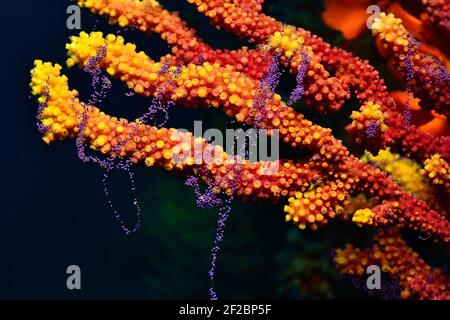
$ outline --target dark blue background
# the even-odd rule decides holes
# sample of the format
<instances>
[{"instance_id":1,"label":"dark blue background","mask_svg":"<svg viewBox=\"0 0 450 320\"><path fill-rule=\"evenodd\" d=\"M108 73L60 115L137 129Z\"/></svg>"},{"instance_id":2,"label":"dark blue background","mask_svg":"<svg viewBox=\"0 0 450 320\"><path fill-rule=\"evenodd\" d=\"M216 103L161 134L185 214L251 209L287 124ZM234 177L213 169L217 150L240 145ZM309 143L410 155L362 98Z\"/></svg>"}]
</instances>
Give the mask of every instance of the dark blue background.
<instances>
[{"instance_id":1,"label":"dark blue background","mask_svg":"<svg viewBox=\"0 0 450 320\"><path fill-rule=\"evenodd\" d=\"M35 58L64 64L65 54L64 46L70 33L66 26L66 8L70 3L66 1L16 1L2 4L2 16L4 23L2 47L1 51L3 64L1 72L4 122L2 133L4 143L2 148L3 170L1 239L0 298L15 298L124 297L140 297L144 292L139 280L140 266L144 257L138 234L127 238L122 234L105 205L99 180L101 172L93 166L83 165L77 160L73 142L62 142L47 146L41 140L35 126L36 102L34 98L29 99L29 73ZM70 292L65 287L66 278L65 269L69 264L78 264L82 268L84 288L79 292Z\"/></svg>"}]
</instances>

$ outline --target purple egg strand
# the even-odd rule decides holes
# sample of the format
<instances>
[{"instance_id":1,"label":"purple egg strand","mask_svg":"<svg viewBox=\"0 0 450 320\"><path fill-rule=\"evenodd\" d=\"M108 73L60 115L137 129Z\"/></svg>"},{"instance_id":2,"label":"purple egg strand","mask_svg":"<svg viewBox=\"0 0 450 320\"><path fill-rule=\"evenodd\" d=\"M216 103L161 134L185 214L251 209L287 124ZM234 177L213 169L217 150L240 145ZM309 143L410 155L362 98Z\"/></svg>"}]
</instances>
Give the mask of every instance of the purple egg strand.
<instances>
[{"instance_id":1,"label":"purple egg strand","mask_svg":"<svg viewBox=\"0 0 450 320\"><path fill-rule=\"evenodd\" d=\"M133 137L137 131L139 124L150 124L150 122L156 122L155 118L159 110L164 112L165 118L163 123L159 124L160 127L164 125L168 120L168 108L174 104L174 102L169 100L164 106L163 101L163 97L167 90L161 90L161 88L158 88L158 92L156 97L149 106L147 112L137 119L136 123L135 123L131 132L127 135L126 139L123 139L118 145L113 147L112 151L116 153L120 153L120 151ZM181 66L178 67L171 75L168 81L173 89L174 84L172 79L178 77L181 71ZM165 73L169 71L169 67L167 65L163 65L160 72ZM166 84L164 84L162 89L167 89L170 87Z\"/></svg>"},{"instance_id":2,"label":"purple egg strand","mask_svg":"<svg viewBox=\"0 0 450 320\"><path fill-rule=\"evenodd\" d=\"M411 83L412 79L416 76L413 64L411 58L413 51L419 50L421 44L412 36L410 36L410 42L409 40L406 56L405 58L406 62L406 91L407 95L406 99L406 103L404 111L404 121L407 128L411 125L411 113L409 105L412 94L412 88ZM443 64L435 58L432 58L438 68L430 68L425 70L430 74L432 80L430 80L432 86L448 86L450 83L450 74Z\"/></svg>"},{"instance_id":3,"label":"purple egg strand","mask_svg":"<svg viewBox=\"0 0 450 320\"><path fill-rule=\"evenodd\" d=\"M178 77L181 71L181 66L178 66L169 79L169 86L164 85L164 90L159 89L156 99L153 100L147 112L141 116L126 139L121 140L117 145L112 147L113 156L107 158L103 160L96 157L86 155L84 143L87 120L87 105L81 104L84 108L80 125L80 134L76 142L77 147L78 157L84 162L92 162L97 164L105 170L102 181L108 204L120 224L123 231L128 235L137 231L141 225L141 219L142 213L136 196L136 192L134 174L131 168L133 163L129 160L122 159L115 156L120 154L123 147L132 139L138 128L138 123L145 123L149 120L154 118L159 109L164 112L165 118L161 126L168 120L167 108L174 104L169 100L165 106L162 102L163 95L164 95L170 85L173 89L173 78ZM127 227L121 215L116 209L111 199L108 184L109 172L113 170L119 170L127 172L130 182L130 187L133 197L133 204L136 209L136 224L131 228ZM98 63L106 56L106 47L99 47L96 55L89 61L84 70L92 75L92 85L94 90L89 101L89 105L100 103L106 96L111 87L111 82L107 77L103 75ZM170 71L168 66L165 64L160 72L165 73ZM97 88L100 83L102 85L98 91Z\"/></svg>"},{"instance_id":4,"label":"purple egg strand","mask_svg":"<svg viewBox=\"0 0 450 320\"><path fill-rule=\"evenodd\" d=\"M351 284L357 289L363 291L370 296L381 296L385 299L390 300L396 300L400 299L400 296L402 289L397 281L385 274L381 278L380 289L369 289L367 286L366 279L359 277L349 276L343 277L349 279Z\"/></svg>"},{"instance_id":5,"label":"purple egg strand","mask_svg":"<svg viewBox=\"0 0 450 320\"><path fill-rule=\"evenodd\" d=\"M136 232L141 226L141 218L142 214L139 203L136 196L136 190L135 186L134 173L131 169L132 162L117 162L111 169L107 169L103 175L102 182L104 187L104 191L107 198L108 204L113 212L122 229L126 235ZM108 185L109 171L113 169L125 171L128 175L130 183L130 188L133 198L133 205L136 209L136 221L134 225L131 229L127 227L121 215L115 208L110 196Z\"/></svg>"},{"instance_id":6,"label":"purple egg strand","mask_svg":"<svg viewBox=\"0 0 450 320\"><path fill-rule=\"evenodd\" d=\"M219 299L215 290L215 277L218 259L222 243L223 243L225 227L231 213L231 205L236 191L240 183L240 174L242 169L239 165L240 158L236 156L233 164L230 169L226 173L221 180L206 179L207 188L206 192L202 194L199 187L199 178L193 176L189 177L186 183L189 186L193 187L197 198L197 205L201 208L211 208L223 204L219 209L215 238L211 252L211 258L210 269L208 274L211 284L209 291L211 301ZM254 127L259 131L261 120L265 118L266 114L266 104L274 93L279 81L282 72L279 67L279 62L280 53L276 53L273 58L267 74L260 84L259 92L255 99L254 106L256 109L254 116ZM218 199L216 191L222 185L222 181L232 172L234 179L230 182L231 196L224 195L225 199L223 202ZM248 151L241 149L239 154L245 154L248 158ZM241 144L241 148L245 148L245 144ZM202 170L199 167L197 174Z\"/></svg>"},{"instance_id":7,"label":"purple egg strand","mask_svg":"<svg viewBox=\"0 0 450 320\"><path fill-rule=\"evenodd\" d=\"M219 198L219 194L215 190L221 186L223 179L232 171L236 164L233 164L232 168L226 172L221 180L215 180L211 178L206 178L205 180L207 187L206 191L202 193L200 190L200 178L193 175L186 180L186 185L194 188L194 190L197 200L197 207L204 209L211 209L215 207L219 207L218 217L214 242L211 251L211 258L210 267L208 274L211 284L209 291L211 301L218 299L215 289L215 276L218 257L222 241L223 243L225 225L231 212L231 203L233 199L234 189L234 185L232 182L230 185L233 191L231 196L227 197L224 193L225 198L223 201ZM197 172L198 176L202 175L203 169L201 166ZM208 175L205 173L204 177Z\"/></svg>"},{"instance_id":8,"label":"purple egg strand","mask_svg":"<svg viewBox=\"0 0 450 320\"><path fill-rule=\"evenodd\" d=\"M406 128L409 128L411 124L411 111L409 106L412 92L411 82L415 75L414 68L412 64L411 58L413 47L417 48L418 43L412 35L408 44L406 56L405 58L406 62L406 102L404 108L404 123Z\"/></svg>"},{"instance_id":9,"label":"purple egg strand","mask_svg":"<svg viewBox=\"0 0 450 320\"><path fill-rule=\"evenodd\" d=\"M225 198L224 205L220 207L218 217L216 229L216 233L214 242L213 246L211 250L211 258L210 269L208 274L211 284L209 291L211 300L218 300L217 294L215 290L215 277L217 262L221 247L221 245L223 242L226 223L231 213L231 205L234 198L234 194L237 188L240 183L240 174L242 169L238 167L238 161L237 156L230 170L231 172L232 170L234 179L230 183L231 195ZM228 176L228 172L224 177Z\"/></svg>"},{"instance_id":10,"label":"purple egg strand","mask_svg":"<svg viewBox=\"0 0 450 320\"><path fill-rule=\"evenodd\" d=\"M36 120L36 124L39 132L43 134L47 133L49 129L49 127L42 124L42 114L43 110L47 107L50 96L48 84L49 79L48 78L44 87L44 91L43 93L45 98L43 102L40 103L37 111Z\"/></svg>"},{"instance_id":11,"label":"purple egg strand","mask_svg":"<svg viewBox=\"0 0 450 320\"><path fill-rule=\"evenodd\" d=\"M219 207L222 203L221 199L220 199L215 191L211 187L207 187L206 191L202 193L200 189L200 185L199 178L192 175L187 178L185 185L193 188L195 193L197 206L202 209L211 209L215 207ZM206 184L210 186L212 184L208 183Z\"/></svg>"},{"instance_id":12,"label":"purple egg strand","mask_svg":"<svg viewBox=\"0 0 450 320\"><path fill-rule=\"evenodd\" d=\"M127 33L125 32L131 31L134 29L131 27L122 27L118 28L115 32L118 34Z\"/></svg>"},{"instance_id":13,"label":"purple egg strand","mask_svg":"<svg viewBox=\"0 0 450 320\"><path fill-rule=\"evenodd\" d=\"M287 104L290 106L297 102L298 101L302 98L305 92L303 82L310 60L311 62L311 57L306 51L303 47L301 53L302 60L301 61L296 78L296 86L291 93L290 97Z\"/></svg>"},{"instance_id":14,"label":"purple egg strand","mask_svg":"<svg viewBox=\"0 0 450 320\"><path fill-rule=\"evenodd\" d=\"M260 124L262 120L266 118L267 112L266 105L274 93L276 88L278 85L283 71L280 70L279 63L280 52L277 52L273 57L266 76L263 79L260 84L258 93L254 101L253 105L256 109L252 112L253 114L253 120L255 128L257 129L261 127Z\"/></svg>"},{"instance_id":15,"label":"purple egg strand","mask_svg":"<svg viewBox=\"0 0 450 320\"><path fill-rule=\"evenodd\" d=\"M431 79L434 79L434 83L432 83L436 86L449 86L450 84L450 73L442 63L434 57L433 56L433 60L437 66L438 67L432 70L427 70L430 74L432 76Z\"/></svg>"},{"instance_id":16,"label":"purple egg strand","mask_svg":"<svg viewBox=\"0 0 450 320\"><path fill-rule=\"evenodd\" d=\"M82 104L83 108L82 118L80 124L80 134L76 141L77 153L80 160L84 162L92 162L98 165L105 170L102 180L105 195L109 206L113 212L116 218L119 222L122 229L126 235L136 232L141 227L141 210L136 195L136 191L134 178L134 174L131 169L132 163L131 161L118 158L114 156L109 157L103 160L94 156L87 156L85 150L85 135L87 124L87 112L90 105L101 103L106 96L111 87L111 82L106 76L102 74L101 70L98 64L106 55L106 47L99 47L95 56L89 61L84 70L90 74L92 78L92 84L94 91L91 95L88 105ZM116 209L111 199L108 184L109 173L113 170L119 170L127 172L130 182L130 187L133 198L133 204L136 209L136 220L135 225L131 228L127 227L121 215ZM128 142L126 141L112 148L114 153L120 154L119 150ZM100 90L98 87L100 84Z\"/></svg>"},{"instance_id":17,"label":"purple egg strand","mask_svg":"<svg viewBox=\"0 0 450 320\"><path fill-rule=\"evenodd\" d=\"M211 286L209 290L211 300L219 300L215 288L215 277L217 262L223 240L226 223L231 213L231 205L236 191L241 182L240 178L242 171L242 166L239 166L240 160L239 155L244 154L248 157L248 152L245 150L239 150L238 155L234 156L234 161L230 169L222 178L222 179L214 182L217 188L221 187L222 182L230 173L233 175L233 179L229 184L231 191L229 196L225 195L224 205L220 207L218 216L215 239L211 252L211 258L210 269L208 273L211 282ZM240 147L245 149L245 144L241 144Z\"/></svg>"},{"instance_id":18,"label":"purple egg strand","mask_svg":"<svg viewBox=\"0 0 450 320\"><path fill-rule=\"evenodd\" d=\"M204 60L204 56L203 53L200 53L200 54L195 60L194 64L199 65L203 64Z\"/></svg>"},{"instance_id":19,"label":"purple egg strand","mask_svg":"<svg viewBox=\"0 0 450 320\"><path fill-rule=\"evenodd\" d=\"M371 139L377 136L380 132L380 126L378 121L371 121L367 127L366 130L366 136L370 139Z\"/></svg>"},{"instance_id":20,"label":"purple egg strand","mask_svg":"<svg viewBox=\"0 0 450 320\"><path fill-rule=\"evenodd\" d=\"M215 239L213 246L211 250L211 260L210 269L208 273L209 278L211 282L211 286L209 290L210 299L214 301L219 299L215 290L215 278L216 268L218 257L224 237L224 232L226 223L230 215L231 211L231 204L233 200L233 196L225 198L225 205L220 208L218 216Z\"/></svg>"},{"instance_id":21,"label":"purple egg strand","mask_svg":"<svg viewBox=\"0 0 450 320\"><path fill-rule=\"evenodd\" d=\"M92 156L87 156L85 152L85 134L87 123L87 113L89 106L102 101L110 87L112 83L105 76L101 77L101 71L97 64L106 56L106 47L100 47L94 57L90 59L84 69L87 72L91 75L91 84L94 90L90 97L87 106L85 103L81 103L83 110L79 127L80 133L76 140L77 152L79 159L84 162L93 162L105 169L109 166L108 161ZM96 89L100 81L102 85L100 90Z\"/></svg>"},{"instance_id":22,"label":"purple egg strand","mask_svg":"<svg viewBox=\"0 0 450 320\"><path fill-rule=\"evenodd\" d=\"M431 69L427 67L426 72L431 75L430 80L431 84L437 86L442 86L446 85L446 86L450 85L450 74L446 67L439 60L432 56L428 55L433 61L436 68ZM410 40L411 48L409 45L408 48L409 50L407 54L411 55L412 49L413 44L414 46L414 51L420 50L421 43L416 40L413 36L410 36ZM412 75L414 75L414 70L412 70ZM410 62L411 64L411 59Z\"/></svg>"},{"instance_id":23,"label":"purple egg strand","mask_svg":"<svg viewBox=\"0 0 450 320\"><path fill-rule=\"evenodd\" d=\"M208 173L204 167L199 167L196 173L198 176L202 176L207 186L206 191L202 193L200 190L200 178L194 175L190 176L186 181L187 186L193 187L197 200L197 207L204 209L210 209L215 207L219 207L218 217L214 242L211 251L211 258L210 267L208 274L211 284L209 291L211 301L212 300L217 300L218 298L215 288L215 278L217 263L221 247L224 237L225 226L231 212L231 204L234 198L234 194L240 182L240 174L242 170L238 164L240 159L238 157L234 157L234 162L220 180L215 180L214 178L208 177ZM222 193L225 199L221 200L216 190L221 188L223 182L229 174L232 174L234 178L230 183L231 195L229 196L224 193ZM245 147L243 144L241 147Z\"/></svg>"},{"instance_id":24,"label":"purple egg strand","mask_svg":"<svg viewBox=\"0 0 450 320\"><path fill-rule=\"evenodd\" d=\"M274 94L284 70L280 68L279 59L282 53L278 51L273 55L271 64L266 75L261 82L259 88L259 92L255 98L254 105L255 109L253 118L254 126L258 131L261 127L260 122L267 117L266 105ZM307 70L311 58L301 46L301 51L302 61L299 67L299 71L296 77L296 86L291 93L290 101L289 105L296 102L303 96L304 92L303 80ZM296 49L293 55L288 59L287 64L289 64L292 58L295 56L299 49ZM280 108L270 117L272 118L276 117L281 110Z\"/></svg>"},{"instance_id":25,"label":"purple egg strand","mask_svg":"<svg viewBox=\"0 0 450 320\"><path fill-rule=\"evenodd\" d=\"M169 74L169 77L165 83L157 89L157 94L155 99L153 99L152 103L149 107L147 112L141 117L141 121L150 120L154 120L154 125L159 127L163 127L167 122L169 118L168 110L175 105L174 101L168 99L164 99L164 97L168 92L172 92L176 86L175 80L181 75L182 65L178 64L175 70L171 71L169 66L167 64L163 64L161 69L158 75ZM158 112L162 112L163 116L163 122L157 123L155 118Z\"/></svg>"},{"instance_id":26,"label":"purple egg strand","mask_svg":"<svg viewBox=\"0 0 450 320\"><path fill-rule=\"evenodd\" d=\"M130 141L137 131L138 127L138 123L146 123L150 120L153 120L158 110L163 110L165 114L165 119L163 125L168 119L167 109L171 105L169 101L165 107L162 103L162 98L164 93L160 90L157 96L149 107L147 112L140 117L130 133L128 137L112 148L113 152L119 154L123 147ZM128 160L124 161L123 160L116 163L116 169L126 171L129 176L131 186L131 190L134 196L133 203L137 210L137 221L135 225L132 229L128 229L120 215L114 207L112 201L108 198L108 203L126 234L134 233L138 230L141 224L141 210L135 194L136 189L135 187L134 174L131 170L132 162ZM108 172L113 169L108 168L103 177L103 181L105 193L109 195L107 186ZM173 76L178 78L180 67L175 72Z\"/></svg>"},{"instance_id":27,"label":"purple egg strand","mask_svg":"<svg viewBox=\"0 0 450 320\"><path fill-rule=\"evenodd\" d=\"M215 276L218 256L224 237L225 226L231 212L231 204L233 200L235 192L240 184L240 179L242 167L238 165L240 159L237 155L230 171L233 171L233 175L234 179L230 182L231 195L225 199L225 205L220 207L217 224L215 240L211 252L211 266L208 274L211 282L211 286L209 290L211 300L217 300L218 298L215 288ZM280 71L279 64L280 53L278 51L273 57L272 62L267 73L266 77L262 80L259 88L259 92L255 99L254 106L256 109L256 113L254 116L254 126L258 131L261 126L259 124L266 116L266 110L265 105L274 93L283 71ZM291 95L293 101L298 101L304 93L302 82L311 58L306 52L302 50L302 62L299 68L299 76L297 76L297 85ZM239 155L244 154L247 158L250 153L246 150L240 150ZM241 148L245 148L245 144L241 144ZM222 179L229 175L227 172ZM220 187L220 180L218 184Z\"/></svg>"}]
</instances>

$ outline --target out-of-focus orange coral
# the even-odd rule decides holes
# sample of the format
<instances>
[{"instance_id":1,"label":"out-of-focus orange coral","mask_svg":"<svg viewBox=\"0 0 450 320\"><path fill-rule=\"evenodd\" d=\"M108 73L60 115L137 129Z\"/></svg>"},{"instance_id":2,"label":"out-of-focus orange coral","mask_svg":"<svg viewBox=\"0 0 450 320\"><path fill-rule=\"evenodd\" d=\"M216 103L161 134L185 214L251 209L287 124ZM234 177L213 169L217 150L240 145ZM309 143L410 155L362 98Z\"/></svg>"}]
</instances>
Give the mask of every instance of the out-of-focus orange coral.
<instances>
[{"instance_id":1,"label":"out-of-focus orange coral","mask_svg":"<svg viewBox=\"0 0 450 320\"><path fill-rule=\"evenodd\" d=\"M323 21L331 28L341 31L345 39L353 39L360 35L366 28L366 23L368 18L367 7L371 4L371 0L324 0L325 9L322 15Z\"/></svg>"},{"instance_id":2,"label":"out-of-focus orange coral","mask_svg":"<svg viewBox=\"0 0 450 320\"><path fill-rule=\"evenodd\" d=\"M325 9L322 15L322 19L329 27L339 31L343 34L344 38L349 40L354 39L364 33L371 26L367 26L368 20L375 12L367 9L372 5L378 6L379 10L388 13L392 13L398 18L402 19L403 23L412 35L422 42L423 50L437 58L448 67L450 67L450 61L447 52L441 50L446 50L446 42L441 36L441 30L436 30L433 25L429 24L431 11L435 13L439 11L437 8L442 6L435 4L441 0L423 1L423 6L420 6L422 13L416 16L411 12L417 12L417 4L396 1L394 0L384 0L372 2L367 0L359 0L355 1L343 0L325 0ZM432 11L430 8L432 3L436 6ZM437 14L431 16L437 16Z\"/></svg>"},{"instance_id":3,"label":"out-of-focus orange coral","mask_svg":"<svg viewBox=\"0 0 450 320\"><path fill-rule=\"evenodd\" d=\"M382 12L379 18L375 19L372 25L372 32L386 52L391 70L395 76L405 79L406 85L414 94L414 96L420 99L422 108L430 111L434 110L443 115L449 116L450 97L449 74L444 65L423 51L420 43L414 38L410 34L403 24L401 19L397 18L393 15Z\"/></svg>"},{"instance_id":4,"label":"out-of-focus orange coral","mask_svg":"<svg viewBox=\"0 0 450 320\"><path fill-rule=\"evenodd\" d=\"M412 124L416 126L420 131L428 133L437 136L450 136L450 127L447 121L446 116L441 115L437 113L433 110L430 112L424 111L420 106L420 102L418 98L414 98L411 93L409 100L407 97L407 93L403 91L394 91L390 93L398 105L408 105L411 110L411 120Z\"/></svg>"}]
</instances>

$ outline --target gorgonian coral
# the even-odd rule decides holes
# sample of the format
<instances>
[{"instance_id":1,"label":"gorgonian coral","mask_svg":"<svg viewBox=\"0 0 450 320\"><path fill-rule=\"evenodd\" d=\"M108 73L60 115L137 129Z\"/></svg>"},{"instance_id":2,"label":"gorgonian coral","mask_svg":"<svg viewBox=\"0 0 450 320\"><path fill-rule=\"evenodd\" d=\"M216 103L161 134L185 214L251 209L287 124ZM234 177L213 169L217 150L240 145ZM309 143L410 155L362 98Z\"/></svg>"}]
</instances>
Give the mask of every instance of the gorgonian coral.
<instances>
[{"instance_id":1,"label":"gorgonian coral","mask_svg":"<svg viewBox=\"0 0 450 320\"><path fill-rule=\"evenodd\" d=\"M450 299L449 294L450 290L449 286L450 280L448 276L441 270L437 268L433 268L425 263L423 259L406 244L401 238L397 230L381 230L374 238L374 243L371 248L364 250L348 245L343 249L336 249L335 263L343 275L362 276L365 272L368 265L377 265L381 266L382 271L387 273L393 278L397 280L401 289L400 298L426 299L435 300Z\"/></svg>"},{"instance_id":2,"label":"gorgonian coral","mask_svg":"<svg viewBox=\"0 0 450 320\"><path fill-rule=\"evenodd\" d=\"M300 159L283 159L276 161L242 161L189 132L147 124L144 117L133 122L107 115L91 103L80 102L77 91L69 89L67 77L61 74L61 66L36 60L32 75L31 88L41 104L38 117L46 144L61 139L82 137L82 143L108 157L178 171L193 185L200 181L208 185L213 194L237 195L247 200L265 199L286 201L284 217L302 229L309 227L314 229L336 217L350 217L358 225L379 228L407 228L436 241L447 243L450 239L450 223L440 211L443 206L433 205L441 200L426 187L429 178L436 187L448 192L448 162L450 158L450 137L438 136L420 130L406 120L403 109L389 93L379 74L367 61L360 59L341 49L332 47L319 37L302 28L286 25L260 12L263 1L214 0L188 0L217 27L257 44L256 49L218 50L205 43L178 15L163 8L156 0L79 0L78 4L108 18L122 27L132 27L147 33L158 33L172 48L172 52L156 61L120 36L98 32L84 33L71 37L66 47L68 54L67 67L96 68L118 79L137 94L186 107L219 108L235 120L272 135L277 132L281 141L291 147L307 151ZM400 76L413 72L407 84L423 104L423 108L448 116L448 72L441 63L421 51L417 41L410 36L397 18L383 14L374 22L373 34L395 65L394 72ZM367 149L372 150L388 147L426 165L418 177L423 187L418 193L431 196L419 198L403 181L395 182L387 166L374 166L374 159L362 161L334 136L331 129L315 124L290 105L301 97L307 107L325 115L339 111L353 95L361 105L361 110L353 113L347 129L355 150ZM275 91L277 65L282 66L297 77L297 85L288 104ZM367 207L348 213L357 194L364 194L371 199ZM197 151L212 154L217 161L210 163L198 162L191 155ZM223 239L224 215L219 222L221 230L218 239ZM432 296L446 297L440 286ZM415 282L407 288L415 292L419 285ZM427 86L434 81L442 81L440 86ZM400 174L409 175L410 171L405 170ZM216 258L213 249L213 269Z\"/></svg>"}]
</instances>

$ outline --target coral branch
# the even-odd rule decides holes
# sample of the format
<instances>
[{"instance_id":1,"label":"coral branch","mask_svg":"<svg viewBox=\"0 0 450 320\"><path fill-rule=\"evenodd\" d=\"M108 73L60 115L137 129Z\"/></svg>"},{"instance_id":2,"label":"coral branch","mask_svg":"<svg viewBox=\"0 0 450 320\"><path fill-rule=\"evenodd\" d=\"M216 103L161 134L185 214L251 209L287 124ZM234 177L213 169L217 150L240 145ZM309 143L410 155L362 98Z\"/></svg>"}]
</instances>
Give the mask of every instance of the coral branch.
<instances>
[{"instance_id":1,"label":"coral branch","mask_svg":"<svg viewBox=\"0 0 450 320\"><path fill-rule=\"evenodd\" d=\"M430 19L432 23L437 25L449 31L450 31L450 5L448 1L442 0L421 0L426 9L426 12Z\"/></svg>"},{"instance_id":2,"label":"coral branch","mask_svg":"<svg viewBox=\"0 0 450 320\"><path fill-rule=\"evenodd\" d=\"M353 56L344 50L337 48L333 48L321 38L299 27L289 27L294 29L297 37L304 39L304 44L312 49L315 59L329 70L336 73L332 83L339 83L339 87L344 88L349 87L356 96L362 106L371 102L380 104L382 111L387 113L386 125L389 127L385 134L381 135L377 144L380 148L391 147L396 151L400 151L420 161L430 157L435 153L439 153L445 160L450 161L450 137L436 137L419 131L413 127L406 128L403 122L403 117L399 112L394 100L389 95L383 80L379 77L379 73L366 61ZM284 24L260 12L261 7L256 6L253 11L246 11L236 6L232 0L188 0L188 2L195 4L200 12L209 18L213 25L223 28L242 38L248 38L250 42L265 44L277 32L282 33L286 28ZM373 143L365 144L374 141L361 140L361 147L370 149Z\"/></svg>"},{"instance_id":3,"label":"coral branch","mask_svg":"<svg viewBox=\"0 0 450 320\"><path fill-rule=\"evenodd\" d=\"M186 106L194 107L198 105L220 107L230 116L235 116L238 121L268 129L278 129L284 142L289 143L292 147L303 146L321 153L327 159L338 160L349 154L341 142L331 135L331 130L315 125L286 105L278 94L270 94L266 102L264 118L256 117L260 111L254 104L258 97L259 82L248 77L236 71L229 67L205 62L201 65L190 64L186 67L182 67L180 77L176 81L173 93L169 98ZM106 46L108 53L101 63L103 68L110 74L127 83L128 87L145 96L151 96L156 92L156 88L166 82L167 75L159 73L164 64L155 62L143 52L136 52L135 45L129 43L125 45L123 37L111 35L105 37L99 32L93 32L89 35L83 32L77 37L72 37L71 42L67 46L69 57L68 66L78 63L83 66L94 56L98 47ZM255 124L255 117L260 122Z\"/></svg>"},{"instance_id":4,"label":"coral branch","mask_svg":"<svg viewBox=\"0 0 450 320\"><path fill-rule=\"evenodd\" d=\"M257 79L261 79L269 67L270 61L270 56L266 53L256 50L252 50L245 47L238 50L223 50L215 49L208 45L196 34L196 30L190 27L181 19L177 13L172 13L165 9L156 1L112 0L81 0L77 3L82 7L88 8L91 12L108 17L110 22L119 24L122 27L132 27L146 33L158 33L172 48L172 55L168 55L162 58L160 62L170 65L175 65L180 62L184 64L190 63L209 62L213 63L217 62L232 66L236 71L243 72L250 77Z\"/></svg>"},{"instance_id":5,"label":"coral branch","mask_svg":"<svg viewBox=\"0 0 450 320\"><path fill-rule=\"evenodd\" d=\"M374 238L374 244L371 248L364 250L356 248L349 244L343 249L336 249L335 263L338 269L343 275L362 276L369 265L377 265L381 266L382 271L387 273L398 282L402 289L400 298L407 299L425 299L429 300L442 299L450 299L450 278L437 268L433 268L425 263L399 236L396 229L380 231Z\"/></svg>"},{"instance_id":6,"label":"coral branch","mask_svg":"<svg viewBox=\"0 0 450 320\"><path fill-rule=\"evenodd\" d=\"M422 51L418 42L413 38L402 24L401 20L397 18L392 14L381 13L379 18L375 19L372 28L372 32L376 36L380 46L386 55L390 57L390 66L394 70L394 74L403 78L409 75L410 77L407 84L412 90L415 96L421 100L421 106L426 108L431 111L433 109L437 112L448 117L450 116L450 75L443 64L431 56Z\"/></svg>"},{"instance_id":7,"label":"coral branch","mask_svg":"<svg viewBox=\"0 0 450 320\"><path fill-rule=\"evenodd\" d=\"M387 206L391 214L375 211L381 219L374 219L376 225L383 224L401 224L448 242L450 223L433 211L428 212L427 205L416 199L411 195L402 191L393 181L380 171L369 167L350 154L340 141L334 138L329 130L313 124L282 102L280 96L276 94L270 95L265 105L264 117L255 124L255 115L261 112L253 103L257 96L257 81L216 64L205 63L200 66L192 64L182 67L170 99L190 106L205 105L220 106L230 116L234 115L238 121L270 130L279 130L281 139L295 147L299 145L316 152L311 161L315 168L321 168L326 176L343 173L351 180L350 187L368 189L381 200L385 200L383 208ZM83 32L77 37L71 37L72 42L66 46L69 52L68 66L78 63L83 67L95 55L97 48L105 46L108 52L100 64L110 74L118 77L134 90L146 96L155 94L156 88L166 82L167 75L160 72L162 65L154 62L143 52L136 52L134 44L125 44L123 38L110 35L105 38L100 32L94 32L89 35ZM331 205L331 209L318 207L320 214L328 213L328 217L334 217L341 206ZM298 211L287 211L301 217L311 215L315 208L306 209L308 214L302 215L304 209L303 205ZM398 208L398 202L417 204L416 210L409 206ZM349 192L343 189L340 197L346 198ZM407 223L403 223L401 216L406 216ZM355 185L355 181L360 181L360 185Z\"/></svg>"},{"instance_id":8,"label":"coral branch","mask_svg":"<svg viewBox=\"0 0 450 320\"><path fill-rule=\"evenodd\" d=\"M181 132L174 129L158 128L109 116L92 106L85 106L77 97L77 91L69 89L67 76L60 75L61 66L37 60L32 73L32 80L31 84L34 95L38 95L41 102L44 98L47 86L49 100L41 115L41 121L48 129L43 139L47 144L52 141L74 137L80 133L79 126L85 108L87 117L87 125L85 133L85 143L89 144L91 148L114 157L118 156L129 158L135 163L141 162L150 167L155 166L188 174L193 171L200 173L204 180L222 181L221 187L226 193L230 193L230 183L236 178L235 171L229 169L239 160L234 157L228 155L218 146L212 146L206 143L204 139L195 137L190 133ZM295 164L291 161L281 161L277 164L277 170L269 171L275 163L259 162L253 163L245 160L237 164L243 174L240 178L240 183L235 191L237 195L250 199L265 198L274 200L300 190L306 190L312 182L318 179L319 174L307 164ZM214 153L213 162L197 161L194 157L196 150L200 150L202 156L205 152ZM123 141L129 141L119 150L114 149Z\"/></svg>"}]
</instances>

